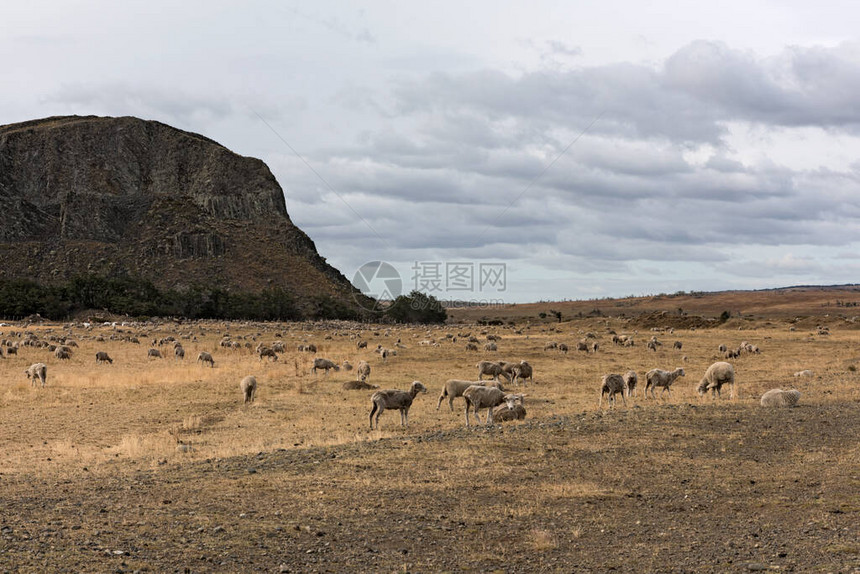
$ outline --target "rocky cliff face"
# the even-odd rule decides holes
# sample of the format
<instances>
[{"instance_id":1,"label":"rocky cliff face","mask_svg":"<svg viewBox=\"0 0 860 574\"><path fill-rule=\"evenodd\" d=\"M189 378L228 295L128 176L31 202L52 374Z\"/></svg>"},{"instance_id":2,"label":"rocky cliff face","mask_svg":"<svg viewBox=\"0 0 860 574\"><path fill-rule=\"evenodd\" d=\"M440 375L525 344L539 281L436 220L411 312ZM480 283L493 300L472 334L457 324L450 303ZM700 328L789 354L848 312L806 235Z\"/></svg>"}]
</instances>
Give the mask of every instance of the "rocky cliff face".
<instances>
[{"instance_id":1,"label":"rocky cliff face","mask_svg":"<svg viewBox=\"0 0 860 574\"><path fill-rule=\"evenodd\" d=\"M312 241L290 221L281 187L262 160L239 156L212 140L156 122L131 118L73 117L58 117L0 126L0 279L25 278L44 283L59 283L86 272L106 276L125 274L147 278L160 288L183 289L197 284L253 292L280 286L294 293L299 304L322 294L353 305L353 289L346 278L319 256Z\"/></svg>"}]
</instances>

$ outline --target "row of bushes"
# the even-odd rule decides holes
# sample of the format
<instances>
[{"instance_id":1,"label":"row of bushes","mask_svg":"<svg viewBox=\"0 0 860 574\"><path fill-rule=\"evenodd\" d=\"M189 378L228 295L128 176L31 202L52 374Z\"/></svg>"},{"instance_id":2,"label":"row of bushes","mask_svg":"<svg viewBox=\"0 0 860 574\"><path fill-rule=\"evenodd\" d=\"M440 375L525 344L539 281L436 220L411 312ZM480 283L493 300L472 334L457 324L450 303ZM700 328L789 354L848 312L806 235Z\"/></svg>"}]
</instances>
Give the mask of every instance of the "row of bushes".
<instances>
[{"instance_id":1,"label":"row of bushes","mask_svg":"<svg viewBox=\"0 0 860 574\"><path fill-rule=\"evenodd\" d=\"M308 311L303 313L292 295L284 289L273 288L257 293L238 293L216 288L194 287L183 291L171 290L161 291L147 280L125 277L78 276L65 284L48 286L25 280L0 280L0 318L17 318L38 314L48 319L62 321L84 310L102 310L114 314L135 317L169 316L193 319L207 319L285 321L307 319L383 320L411 323L427 323L444 322L447 316L441 305L434 297L415 292L397 298L381 315L363 312L359 308L326 296L315 297L304 306Z\"/></svg>"}]
</instances>

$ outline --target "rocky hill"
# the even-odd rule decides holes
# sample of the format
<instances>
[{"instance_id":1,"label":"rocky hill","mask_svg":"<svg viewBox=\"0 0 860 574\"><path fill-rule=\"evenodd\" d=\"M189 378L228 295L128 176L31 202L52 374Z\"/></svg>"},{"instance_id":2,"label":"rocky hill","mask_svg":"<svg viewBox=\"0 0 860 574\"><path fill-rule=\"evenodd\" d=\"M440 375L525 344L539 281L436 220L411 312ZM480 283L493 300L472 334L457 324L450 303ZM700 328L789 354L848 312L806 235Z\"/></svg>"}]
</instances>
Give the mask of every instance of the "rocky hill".
<instances>
[{"instance_id":1,"label":"rocky hill","mask_svg":"<svg viewBox=\"0 0 860 574\"><path fill-rule=\"evenodd\" d=\"M0 279L30 279L42 284L58 284L85 273L100 276L131 276L147 279L160 289L184 290L197 285L252 293L279 286L294 295L297 304L309 314L322 297L355 307L352 285L319 255L312 240L290 221L282 189L262 160L239 156L212 140L159 123L131 117L51 117L0 127Z\"/></svg>"}]
</instances>

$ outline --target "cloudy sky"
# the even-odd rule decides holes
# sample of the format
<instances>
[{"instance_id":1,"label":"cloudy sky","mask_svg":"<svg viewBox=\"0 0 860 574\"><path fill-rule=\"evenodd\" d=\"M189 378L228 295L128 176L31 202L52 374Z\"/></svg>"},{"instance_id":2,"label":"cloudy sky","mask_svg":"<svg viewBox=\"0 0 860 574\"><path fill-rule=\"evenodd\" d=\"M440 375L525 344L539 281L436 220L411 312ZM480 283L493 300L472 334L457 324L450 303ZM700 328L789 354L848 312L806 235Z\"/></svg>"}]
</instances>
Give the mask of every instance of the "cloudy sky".
<instances>
[{"instance_id":1,"label":"cloudy sky","mask_svg":"<svg viewBox=\"0 0 860 574\"><path fill-rule=\"evenodd\" d=\"M206 135L238 153L263 158L283 186L291 219L313 238L321 254L351 279L365 261L389 261L401 274L405 290L418 286L443 299L500 299L511 302L588 298L696 290L751 289L792 285L860 282L860 8L854 2L738 1L701 3L669 1L533 2L167 2L148 0L123 2L39 1L7 5L0 20L0 124L63 114L135 115Z\"/></svg>"}]
</instances>

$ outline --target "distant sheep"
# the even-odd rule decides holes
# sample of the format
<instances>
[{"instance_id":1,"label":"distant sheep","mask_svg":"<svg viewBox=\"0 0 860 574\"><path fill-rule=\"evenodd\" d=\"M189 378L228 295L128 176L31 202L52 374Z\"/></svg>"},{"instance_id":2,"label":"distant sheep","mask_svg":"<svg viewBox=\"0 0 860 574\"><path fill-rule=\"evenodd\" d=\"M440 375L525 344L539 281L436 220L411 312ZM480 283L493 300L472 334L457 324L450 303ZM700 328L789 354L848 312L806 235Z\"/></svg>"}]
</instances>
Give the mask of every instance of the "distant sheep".
<instances>
[{"instance_id":1,"label":"distant sheep","mask_svg":"<svg viewBox=\"0 0 860 574\"><path fill-rule=\"evenodd\" d=\"M487 351L497 351L498 349L497 344L493 342L489 342L484 345L484 350Z\"/></svg>"},{"instance_id":2,"label":"distant sheep","mask_svg":"<svg viewBox=\"0 0 860 574\"><path fill-rule=\"evenodd\" d=\"M649 340L647 344L646 345L647 349L651 350L655 352L657 351L657 346L658 346L657 342L653 340Z\"/></svg>"},{"instance_id":3,"label":"distant sheep","mask_svg":"<svg viewBox=\"0 0 860 574\"><path fill-rule=\"evenodd\" d=\"M720 396L721 387L726 384L731 386L730 398L734 398L735 390L735 377L734 368L730 363L724 362L714 362L706 371L702 379L697 388L697 391L701 397L710 389L713 397Z\"/></svg>"},{"instance_id":4,"label":"distant sheep","mask_svg":"<svg viewBox=\"0 0 860 574\"><path fill-rule=\"evenodd\" d=\"M646 373L646 378L645 395L647 399L649 389L650 389L652 398L656 398L653 390L657 387L662 387L661 396L664 392L668 391L671 398L671 385L678 377L685 376L684 368L677 368L671 372L658 369L652 369Z\"/></svg>"},{"instance_id":5,"label":"distant sheep","mask_svg":"<svg viewBox=\"0 0 860 574\"><path fill-rule=\"evenodd\" d=\"M766 407L792 407L796 406L802 393L794 389L788 390L783 390L776 388L778 389L772 389L763 394L760 401L761 406Z\"/></svg>"},{"instance_id":6,"label":"distant sheep","mask_svg":"<svg viewBox=\"0 0 860 574\"><path fill-rule=\"evenodd\" d=\"M380 387L377 385L372 385L362 380L355 380L351 381L344 382L342 386L344 390L368 390L377 389Z\"/></svg>"},{"instance_id":7,"label":"distant sheep","mask_svg":"<svg viewBox=\"0 0 860 574\"><path fill-rule=\"evenodd\" d=\"M148 351L148 358L163 358L159 350L154 348L150 348Z\"/></svg>"},{"instance_id":8,"label":"distant sheep","mask_svg":"<svg viewBox=\"0 0 860 574\"><path fill-rule=\"evenodd\" d=\"M680 341L674 341L673 345L673 349L680 350L682 349L683 343Z\"/></svg>"},{"instance_id":9,"label":"distant sheep","mask_svg":"<svg viewBox=\"0 0 860 574\"><path fill-rule=\"evenodd\" d=\"M371 372L371 368L368 362L361 360L357 367L357 374L360 380L364 381L369 378Z\"/></svg>"},{"instance_id":10,"label":"distant sheep","mask_svg":"<svg viewBox=\"0 0 860 574\"><path fill-rule=\"evenodd\" d=\"M543 351L559 349L558 348L560 343L555 342L549 342L544 345Z\"/></svg>"},{"instance_id":11,"label":"distant sheep","mask_svg":"<svg viewBox=\"0 0 860 574\"><path fill-rule=\"evenodd\" d=\"M27 377L31 382L31 386L35 386L37 379L41 382L41 386L45 388L46 382L46 376L47 366L43 363L35 363L24 371Z\"/></svg>"},{"instance_id":12,"label":"distant sheep","mask_svg":"<svg viewBox=\"0 0 860 574\"><path fill-rule=\"evenodd\" d=\"M529 363L524 360L517 364L515 364L512 369L512 375L511 380L515 385L518 380L522 380L525 387L526 385L526 379L533 383L533 368Z\"/></svg>"},{"instance_id":13,"label":"distant sheep","mask_svg":"<svg viewBox=\"0 0 860 574\"><path fill-rule=\"evenodd\" d=\"M615 395L620 393L625 406L626 406L626 400L625 396L628 392L628 388L624 378L621 374L606 374L602 377L599 401L599 408L602 407L602 402L604 395L608 395L608 402L611 408L615 405Z\"/></svg>"},{"instance_id":14,"label":"distant sheep","mask_svg":"<svg viewBox=\"0 0 860 574\"><path fill-rule=\"evenodd\" d=\"M466 423L468 428L470 425L469 411L473 409L476 419L480 422L479 410L483 408L488 409L487 420L487 425L493 425L493 408L505 402L510 409L515 408L516 402L521 401L524 395L520 394L507 394L497 388L484 386L472 385L463 392L463 396L466 402L465 409Z\"/></svg>"},{"instance_id":15,"label":"distant sheep","mask_svg":"<svg viewBox=\"0 0 860 574\"><path fill-rule=\"evenodd\" d=\"M472 343L467 343L464 348L468 351L478 351L478 347L476 344Z\"/></svg>"},{"instance_id":16,"label":"distant sheep","mask_svg":"<svg viewBox=\"0 0 860 574\"><path fill-rule=\"evenodd\" d=\"M253 402L254 400L257 387L257 382L255 376L245 376L240 383L240 387L243 397L243 404L248 404Z\"/></svg>"},{"instance_id":17,"label":"distant sheep","mask_svg":"<svg viewBox=\"0 0 860 574\"><path fill-rule=\"evenodd\" d=\"M498 381L469 381L454 379L449 379L444 385L438 400L436 409L439 410L442 402L447 398L450 410L453 412L453 403L454 399L463 395L464 391L472 385L485 386L489 385L504 390Z\"/></svg>"},{"instance_id":18,"label":"distant sheep","mask_svg":"<svg viewBox=\"0 0 860 574\"><path fill-rule=\"evenodd\" d=\"M348 372L353 370L353 366L352 365L348 360L344 360L344 361L341 368L345 371Z\"/></svg>"},{"instance_id":19,"label":"distant sheep","mask_svg":"<svg viewBox=\"0 0 860 574\"><path fill-rule=\"evenodd\" d=\"M408 412L414 399L419 392L426 393L428 389L419 381L413 381L409 391L395 390L381 390L374 392L371 397L371 401L373 405L370 415L370 426L372 431L374 422L374 414L376 417L376 427L379 428L379 418L384 410L399 410L401 417L401 426L408 426Z\"/></svg>"},{"instance_id":20,"label":"distant sheep","mask_svg":"<svg viewBox=\"0 0 860 574\"><path fill-rule=\"evenodd\" d=\"M210 365L210 367L214 368L215 362L211 354L205 351L201 351L197 358L197 362Z\"/></svg>"},{"instance_id":21,"label":"distant sheep","mask_svg":"<svg viewBox=\"0 0 860 574\"><path fill-rule=\"evenodd\" d=\"M478 380L482 380L483 375L490 375L494 380L498 380L499 376L502 376L509 380L511 380L504 371L499 363L485 360L476 364L476 368L478 369Z\"/></svg>"},{"instance_id":22,"label":"distant sheep","mask_svg":"<svg viewBox=\"0 0 860 574\"><path fill-rule=\"evenodd\" d=\"M325 375L326 377L330 369L337 372L341 369L337 364L330 360L323 358L315 358L312 369L311 368L312 373L316 374L318 369L321 369L325 371Z\"/></svg>"},{"instance_id":23,"label":"distant sheep","mask_svg":"<svg viewBox=\"0 0 860 574\"><path fill-rule=\"evenodd\" d=\"M811 370L806 370L799 371L794 373L794 377L812 377L815 373Z\"/></svg>"},{"instance_id":24,"label":"distant sheep","mask_svg":"<svg viewBox=\"0 0 860 574\"><path fill-rule=\"evenodd\" d=\"M638 383L638 376L635 370L631 370L623 375L624 381L627 386L628 391L627 396L635 395L635 390Z\"/></svg>"},{"instance_id":25,"label":"distant sheep","mask_svg":"<svg viewBox=\"0 0 860 574\"><path fill-rule=\"evenodd\" d=\"M583 351L587 353L589 350L589 345L587 342L583 341L579 341L576 345L576 350L579 351Z\"/></svg>"},{"instance_id":26,"label":"distant sheep","mask_svg":"<svg viewBox=\"0 0 860 574\"><path fill-rule=\"evenodd\" d=\"M97 365L98 364L105 362L112 364L113 361L107 353L103 351L98 351L95 356Z\"/></svg>"},{"instance_id":27,"label":"distant sheep","mask_svg":"<svg viewBox=\"0 0 860 574\"><path fill-rule=\"evenodd\" d=\"M54 351L54 355L57 359L66 360L70 360L72 352L70 348L66 346L58 346Z\"/></svg>"},{"instance_id":28,"label":"distant sheep","mask_svg":"<svg viewBox=\"0 0 860 574\"><path fill-rule=\"evenodd\" d=\"M274 350L268 347L258 347L257 352L258 352L259 360L262 361L264 357L268 357L274 362L278 360L278 356Z\"/></svg>"},{"instance_id":29,"label":"distant sheep","mask_svg":"<svg viewBox=\"0 0 860 574\"><path fill-rule=\"evenodd\" d=\"M569 352L569 348L567 344L563 343L559 343L561 344L558 344L558 351L563 354L567 354Z\"/></svg>"},{"instance_id":30,"label":"distant sheep","mask_svg":"<svg viewBox=\"0 0 860 574\"><path fill-rule=\"evenodd\" d=\"M182 346L178 346L174 348L174 355L176 360L184 360L185 355L185 351L183 347Z\"/></svg>"}]
</instances>

